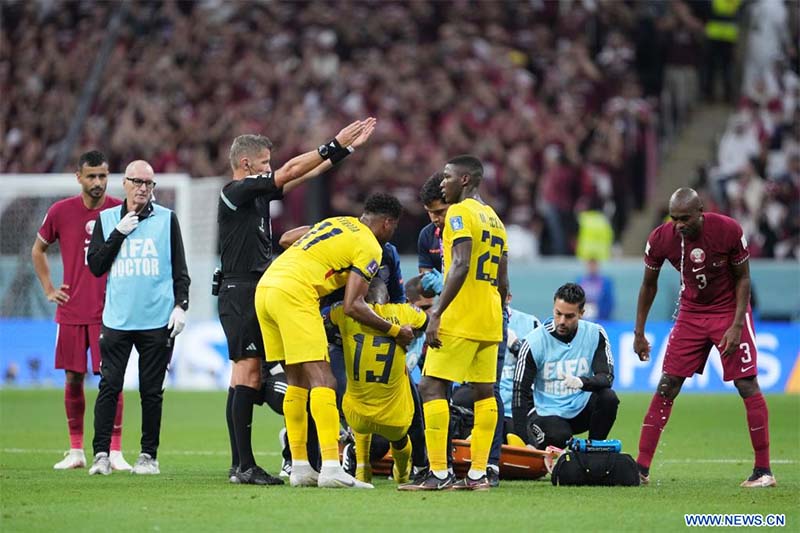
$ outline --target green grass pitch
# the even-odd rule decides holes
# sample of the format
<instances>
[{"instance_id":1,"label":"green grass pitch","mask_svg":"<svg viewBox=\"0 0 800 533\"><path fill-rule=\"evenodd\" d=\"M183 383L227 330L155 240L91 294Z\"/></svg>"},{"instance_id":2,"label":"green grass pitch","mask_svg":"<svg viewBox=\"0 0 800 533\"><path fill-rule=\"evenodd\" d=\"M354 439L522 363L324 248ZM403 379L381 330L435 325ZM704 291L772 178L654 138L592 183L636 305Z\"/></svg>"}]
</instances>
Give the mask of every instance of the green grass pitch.
<instances>
[{"instance_id":1,"label":"green grass pitch","mask_svg":"<svg viewBox=\"0 0 800 533\"><path fill-rule=\"evenodd\" d=\"M737 486L751 472L752 456L742 402L735 393L716 395L683 395L677 401L654 462L651 486L634 488L579 488L553 487L548 480L505 482L489 493L399 493L391 480L377 480L374 491L323 490L310 488L235 486L227 483L228 443L224 416L225 394L166 391L160 452L161 476L138 477L123 473L89 478L86 469L56 472L51 468L68 446L62 390L8 390L0 390L0 530L7 532L30 531L277 531L412 531L675 531L684 529L683 513L784 513L788 530L800 531L800 396L769 395L772 467L780 485L774 489L745 490ZM253 442L259 464L276 474L280 464L277 434L283 421L266 407L256 409ZM641 421L651 395L624 393L612 437L622 439L624 451L635 455ZM127 392L122 450L131 464L137 456L140 420L137 393ZM95 391L87 391L86 452L90 456Z\"/></svg>"}]
</instances>

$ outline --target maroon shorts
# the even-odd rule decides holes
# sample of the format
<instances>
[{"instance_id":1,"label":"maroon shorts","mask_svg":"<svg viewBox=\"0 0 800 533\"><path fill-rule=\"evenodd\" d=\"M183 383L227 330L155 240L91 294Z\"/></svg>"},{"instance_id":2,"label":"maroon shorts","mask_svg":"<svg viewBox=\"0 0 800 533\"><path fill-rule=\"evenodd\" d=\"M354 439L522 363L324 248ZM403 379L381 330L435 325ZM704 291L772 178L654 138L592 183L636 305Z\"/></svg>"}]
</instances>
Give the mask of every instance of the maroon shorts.
<instances>
[{"instance_id":1,"label":"maroon shorts","mask_svg":"<svg viewBox=\"0 0 800 533\"><path fill-rule=\"evenodd\" d=\"M664 373L689 378L695 373L702 374L712 346L718 346L725 332L733 322L733 313L724 315L707 315L680 313L670 334L662 369ZM757 354L751 312L747 311L745 319L745 325L742 331L739 347L735 352L721 359L723 370L723 380L728 381L757 375Z\"/></svg>"},{"instance_id":2,"label":"maroon shorts","mask_svg":"<svg viewBox=\"0 0 800 533\"><path fill-rule=\"evenodd\" d=\"M101 359L99 341L101 330L101 324L81 325L73 325L57 324L57 332L55 358L55 368L83 374L87 373L87 349L91 350L92 372L99 375Z\"/></svg>"}]
</instances>

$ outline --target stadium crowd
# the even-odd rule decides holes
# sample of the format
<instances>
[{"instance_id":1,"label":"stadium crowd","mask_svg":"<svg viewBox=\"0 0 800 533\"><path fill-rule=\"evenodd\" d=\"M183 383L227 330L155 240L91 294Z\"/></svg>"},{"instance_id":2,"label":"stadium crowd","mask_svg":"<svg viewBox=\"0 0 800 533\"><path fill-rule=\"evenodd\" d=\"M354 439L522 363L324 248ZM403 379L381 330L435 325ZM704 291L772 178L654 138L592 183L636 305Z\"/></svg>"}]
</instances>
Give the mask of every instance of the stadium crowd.
<instances>
[{"instance_id":1,"label":"stadium crowd","mask_svg":"<svg viewBox=\"0 0 800 533\"><path fill-rule=\"evenodd\" d=\"M739 103L719 141L715 158L701 169L699 183L708 210L724 213L734 218L742 225L752 257L784 258L800 258L800 79L798 75L796 39L790 35L789 13L781 2L757 2L750 15L752 25L744 51L743 78Z\"/></svg>"},{"instance_id":2,"label":"stadium crowd","mask_svg":"<svg viewBox=\"0 0 800 533\"><path fill-rule=\"evenodd\" d=\"M340 170L324 185L323 214L355 214L378 182L410 207L396 242L403 253L413 250L415 230L424 224L424 213L413 200L420 182L453 153L475 152L487 165L485 195L508 225L514 253L523 258L574 252L581 212L591 210L606 216L618 241L632 209L641 208L656 175L659 139L670 138L697 101L701 84L712 99L714 48L706 36L711 2L645 2L585 1L381 3L382 17L373 17L377 2L296 3L228 3L211 0L194 2L142 2L123 4L86 2L20 2L4 4L0 49L0 83L7 98L0 100L0 172L66 171L53 166L113 14L123 8L122 23L72 156L97 145L108 153L112 171L135 157L147 156L157 172L186 172L195 177L225 175L229 140L242 132L268 131L281 142L274 155L280 162L335 124L368 114L382 119L373 141L378 148L354 155L358 162ZM748 18L770 22L750 27L745 50L745 111L735 117L722 142L710 188L716 207L745 221L748 235L756 237L755 255L783 257L795 254L797 228L796 175L792 186L792 142L797 143L797 78L791 70L765 79L761 65L772 60L769 40L789 40L787 13L781 2L755 1ZM278 232L303 223L307 197L296 194L275 224ZM753 176L767 179L749 180L740 161L744 152L757 157ZM745 189L755 191L747 202L738 201ZM750 150L754 137L760 148Z\"/></svg>"},{"instance_id":3,"label":"stadium crowd","mask_svg":"<svg viewBox=\"0 0 800 533\"><path fill-rule=\"evenodd\" d=\"M720 141L717 158L701 176L707 204L714 211L725 213L740 222L750 243L751 254L755 257L764 257L782 259L800 257L800 141L800 108L785 109L786 100L797 98L797 76L793 73L787 73L786 80L795 85L789 89L794 95L759 103L748 98L746 104L730 118L728 127Z\"/></svg>"},{"instance_id":4,"label":"stadium crowd","mask_svg":"<svg viewBox=\"0 0 800 533\"><path fill-rule=\"evenodd\" d=\"M0 82L7 97L0 102L0 133L3 139L0 172L66 171L52 167L114 12L124 8L123 21L76 145L74 157L88 146L101 146L108 153L112 171L138 156L152 161L156 172L187 172L193 176L217 176L226 173L228 143L237 133L268 131L281 142L274 155L279 162L334 125L368 113L381 118L374 149L354 156L359 162L340 170L329 184L327 214L355 213L378 182L409 205L408 230L421 226L425 215L412 201L423 178L440 167L447 154L471 152L487 164L486 195L514 232L536 242L528 254L573 253L578 211L594 208L608 215L618 237L631 209L642 206L657 165L658 96L680 67L696 68L703 37L686 4L641 2L436 2L380 3L382 16L374 17L377 2L289 3L165 2L119 4L87 2L21 2L4 4L0 54ZM286 228L301 223L306 200L299 194L287 207ZM683 48L670 45L683 28L688 40ZM398 243L402 252L413 249L413 237ZM688 106L684 95L675 110Z\"/></svg>"}]
</instances>

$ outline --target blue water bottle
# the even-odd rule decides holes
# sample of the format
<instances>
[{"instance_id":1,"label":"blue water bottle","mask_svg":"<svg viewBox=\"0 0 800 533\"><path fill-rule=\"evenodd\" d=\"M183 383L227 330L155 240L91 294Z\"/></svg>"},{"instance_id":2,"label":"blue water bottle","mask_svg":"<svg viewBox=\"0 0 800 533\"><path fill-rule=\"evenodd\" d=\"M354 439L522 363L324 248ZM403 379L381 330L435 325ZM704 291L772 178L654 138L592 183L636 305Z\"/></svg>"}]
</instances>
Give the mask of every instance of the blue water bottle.
<instances>
[{"instance_id":1,"label":"blue water bottle","mask_svg":"<svg viewBox=\"0 0 800 533\"><path fill-rule=\"evenodd\" d=\"M621 441L617 439L596 440L577 438L572 438L568 444L568 446L571 450L584 453L605 452L620 453L622 448Z\"/></svg>"}]
</instances>

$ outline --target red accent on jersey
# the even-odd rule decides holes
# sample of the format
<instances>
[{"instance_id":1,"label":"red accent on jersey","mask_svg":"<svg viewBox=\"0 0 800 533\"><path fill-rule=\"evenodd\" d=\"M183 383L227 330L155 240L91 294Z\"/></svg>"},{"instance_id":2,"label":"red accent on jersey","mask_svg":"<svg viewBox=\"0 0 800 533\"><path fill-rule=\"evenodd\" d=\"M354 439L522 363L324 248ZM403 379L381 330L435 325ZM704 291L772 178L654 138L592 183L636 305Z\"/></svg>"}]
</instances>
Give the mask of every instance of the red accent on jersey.
<instances>
[{"instance_id":1,"label":"red accent on jersey","mask_svg":"<svg viewBox=\"0 0 800 533\"><path fill-rule=\"evenodd\" d=\"M695 240L686 239L683 248L683 271L682 275L685 286L680 299L680 312L699 313L728 313L736 310L735 282L731 266L740 264L748 259L749 255L740 225L732 218L714 213L704 213L704 222L699 236ZM647 267L658 270L666 259L679 271L681 267L681 236L675 229L673 223L668 222L658 227L650 234L644 260Z\"/></svg>"},{"instance_id":2,"label":"red accent on jersey","mask_svg":"<svg viewBox=\"0 0 800 533\"><path fill-rule=\"evenodd\" d=\"M86 259L86 255L96 219L101 211L122 204L121 200L107 196L101 208L91 210L86 208L80 195L56 202L50 208L38 232L39 237L49 244L59 241L63 267L63 283L70 287L65 291L71 297L66 304L58 305L55 319L58 324L80 325L101 323L106 285L106 276L97 279L89 270ZM61 283L53 283L57 288Z\"/></svg>"}]
</instances>

